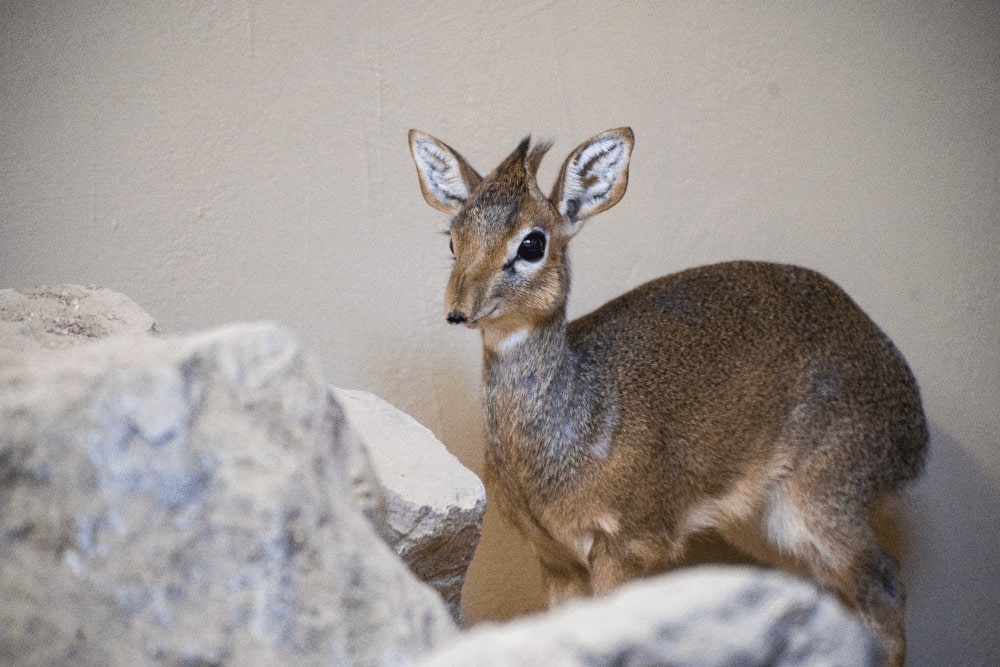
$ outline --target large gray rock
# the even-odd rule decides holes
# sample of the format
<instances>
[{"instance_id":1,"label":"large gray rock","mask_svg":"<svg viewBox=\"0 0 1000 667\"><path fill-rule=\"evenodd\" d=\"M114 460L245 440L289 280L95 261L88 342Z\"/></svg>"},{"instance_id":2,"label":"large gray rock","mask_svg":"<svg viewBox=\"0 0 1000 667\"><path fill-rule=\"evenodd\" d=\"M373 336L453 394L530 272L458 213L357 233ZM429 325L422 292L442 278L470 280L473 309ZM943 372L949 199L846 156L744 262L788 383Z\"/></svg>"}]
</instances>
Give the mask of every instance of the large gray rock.
<instances>
[{"instance_id":1,"label":"large gray rock","mask_svg":"<svg viewBox=\"0 0 1000 667\"><path fill-rule=\"evenodd\" d=\"M283 331L270 325L233 327L187 338L124 337L54 352L22 352L0 364L0 610L0 663L25 665L240 664L289 664L386 665L406 663L453 634L456 628L438 595L417 581L374 532L360 510L352 489L352 477L362 476L341 411L312 365Z\"/></svg>"},{"instance_id":2,"label":"large gray rock","mask_svg":"<svg viewBox=\"0 0 1000 667\"><path fill-rule=\"evenodd\" d=\"M0 289L0 364L18 360L24 352L62 349L109 338L132 334L159 334L156 322L145 310L125 295L105 287L73 284L63 284L22 290ZM341 439L350 462L348 467L356 495L362 509L386 541L390 537L381 490L363 444L346 428Z\"/></svg>"},{"instance_id":3,"label":"large gray rock","mask_svg":"<svg viewBox=\"0 0 1000 667\"><path fill-rule=\"evenodd\" d=\"M387 510L388 540L395 551L420 579L428 583L444 597L456 619L461 621L461 592L468 567L480 538L486 499L484 486L478 477L462 465L431 432L413 418L373 394L330 387L332 392L344 409L349 423L365 445L380 483Z\"/></svg>"},{"instance_id":4,"label":"large gray rock","mask_svg":"<svg viewBox=\"0 0 1000 667\"><path fill-rule=\"evenodd\" d=\"M871 635L835 599L809 583L775 572L746 567L716 567L693 569L635 582L605 597L574 602L548 613L501 625L483 624L465 633L451 645L424 658L420 667L506 666L531 667L580 667L670 665L678 667L746 667L823 665L857 667L879 664L880 656Z\"/></svg>"},{"instance_id":5,"label":"large gray rock","mask_svg":"<svg viewBox=\"0 0 1000 667\"><path fill-rule=\"evenodd\" d=\"M67 284L26 290L0 289L0 363L16 354L41 349L60 349L116 335L150 332L156 331L155 321L147 312L126 296L107 288Z\"/></svg>"}]
</instances>

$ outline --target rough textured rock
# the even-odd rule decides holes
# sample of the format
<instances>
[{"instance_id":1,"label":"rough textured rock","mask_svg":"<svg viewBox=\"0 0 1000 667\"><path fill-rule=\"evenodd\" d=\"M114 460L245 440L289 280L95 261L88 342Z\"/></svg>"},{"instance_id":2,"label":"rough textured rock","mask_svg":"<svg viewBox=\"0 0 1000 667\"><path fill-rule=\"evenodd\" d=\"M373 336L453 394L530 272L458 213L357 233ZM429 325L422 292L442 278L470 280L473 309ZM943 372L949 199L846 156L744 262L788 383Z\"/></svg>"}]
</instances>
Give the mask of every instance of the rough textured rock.
<instances>
[{"instance_id":1,"label":"rough textured rock","mask_svg":"<svg viewBox=\"0 0 1000 667\"><path fill-rule=\"evenodd\" d=\"M58 285L27 290L0 289L0 362L19 353L41 349L59 349L115 335L155 331L155 322L150 315L126 296L104 287L73 285Z\"/></svg>"},{"instance_id":2,"label":"rough textured rock","mask_svg":"<svg viewBox=\"0 0 1000 667\"><path fill-rule=\"evenodd\" d=\"M439 597L413 577L372 530L352 495L351 476L356 473L341 411L316 372L284 332L270 325L231 327L188 338L123 337L60 351L22 352L0 364L0 632L0 663L25 665L238 664L397 664L409 661L455 632L454 624Z\"/></svg>"},{"instance_id":3,"label":"rough textured rock","mask_svg":"<svg viewBox=\"0 0 1000 667\"><path fill-rule=\"evenodd\" d=\"M502 625L480 625L465 633L453 644L426 657L419 665L427 667L510 665L544 667L647 665L730 667L821 665L861 666L878 664L880 659L873 638L837 600L806 582L779 573L751 568L706 567L669 574L631 584L605 597L572 603L550 613Z\"/></svg>"},{"instance_id":4,"label":"rough textured rock","mask_svg":"<svg viewBox=\"0 0 1000 667\"><path fill-rule=\"evenodd\" d=\"M158 334L157 324L147 312L128 297L109 288L89 285L64 284L23 290L0 289L0 364L15 361L25 352L62 349L107 338L131 334ZM350 463L348 467L357 498L364 512L387 541L389 537L384 504L375 474L363 445L349 430L345 430L342 439Z\"/></svg>"},{"instance_id":5,"label":"rough textured rock","mask_svg":"<svg viewBox=\"0 0 1000 667\"><path fill-rule=\"evenodd\" d=\"M365 444L346 431L343 439L350 475L359 504L385 540L405 559L410 568L444 596L455 618L460 620L460 595L465 573L479 537L485 496L478 478L458 463L427 429L408 416L371 394L334 389L351 406L351 420L366 431ZM0 289L0 362L15 360L24 353L44 349L60 349L119 335L157 332L153 318L129 298L108 288L76 285L59 285L26 290ZM371 444L392 503L387 506L365 445ZM412 464L405 462L408 456L415 458Z\"/></svg>"},{"instance_id":6,"label":"rough textured rock","mask_svg":"<svg viewBox=\"0 0 1000 667\"><path fill-rule=\"evenodd\" d=\"M486 498L482 481L456 459L432 433L413 418L372 394L330 387L345 411L349 422L366 446L380 483L386 504L390 544L417 576L437 590L444 597L456 619L461 620L461 591L467 569L480 538Z\"/></svg>"}]
</instances>

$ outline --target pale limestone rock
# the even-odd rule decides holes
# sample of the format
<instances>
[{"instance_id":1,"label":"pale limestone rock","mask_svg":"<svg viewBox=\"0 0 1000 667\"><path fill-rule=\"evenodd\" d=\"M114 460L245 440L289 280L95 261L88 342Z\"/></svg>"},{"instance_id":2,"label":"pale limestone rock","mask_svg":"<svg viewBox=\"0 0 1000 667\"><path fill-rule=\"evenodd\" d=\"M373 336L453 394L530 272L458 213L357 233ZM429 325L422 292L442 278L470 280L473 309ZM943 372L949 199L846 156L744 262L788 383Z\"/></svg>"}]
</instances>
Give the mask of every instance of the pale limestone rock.
<instances>
[{"instance_id":1,"label":"pale limestone rock","mask_svg":"<svg viewBox=\"0 0 1000 667\"><path fill-rule=\"evenodd\" d=\"M108 288L67 284L24 290L0 289L0 361L24 352L41 349L60 349L115 335L155 332L156 323L149 314L129 298Z\"/></svg>"},{"instance_id":2,"label":"pale limestone rock","mask_svg":"<svg viewBox=\"0 0 1000 667\"><path fill-rule=\"evenodd\" d=\"M380 484L386 504L390 544L418 577L432 586L444 597L456 619L461 620L460 602L466 572L480 537L486 498L483 485L477 476L462 465L431 432L413 418L373 394L330 387L331 391L344 408L348 421L366 446Z\"/></svg>"},{"instance_id":3,"label":"pale limestone rock","mask_svg":"<svg viewBox=\"0 0 1000 667\"><path fill-rule=\"evenodd\" d=\"M729 667L831 665L858 667L879 665L880 657L871 634L832 596L819 590L813 584L776 572L747 567L712 567L691 569L635 582L601 598L571 602L553 611L502 625L483 624L470 629L452 644L425 657L420 667L506 666L531 667L593 667L627 665L662 665L701 667Z\"/></svg>"},{"instance_id":4,"label":"pale limestone rock","mask_svg":"<svg viewBox=\"0 0 1000 667\"><path fill-rule=\"evenodd\" d=\"M415 579L375 533L353 497L351 476L358 470L342 413L315 370L281 328L244 324L186 338L121 337L60 351L21 352L0 365L0 642L0 663L25 665L242 664L269 665L403 665L452 635L456 628L440 598Z\"/></svg>"},{"instance_id":5,"label":"pale limestone rock","mask_svg":"<svg viewBox=\"0 0 1000 667\"><path fill-rule=\"evenodd\" d=\"M157 324L149 314L127 296L105 287L89 285L63 284L22 290L0 289L0 364L17 360L27 351L62 349L107 338L131 334L158 334ZM342 435L350 463L349 468L356 496L363 511L384 538L389 538L381 492L364 448L350 430L346 429Z\"/></svg>"}]
</instances>

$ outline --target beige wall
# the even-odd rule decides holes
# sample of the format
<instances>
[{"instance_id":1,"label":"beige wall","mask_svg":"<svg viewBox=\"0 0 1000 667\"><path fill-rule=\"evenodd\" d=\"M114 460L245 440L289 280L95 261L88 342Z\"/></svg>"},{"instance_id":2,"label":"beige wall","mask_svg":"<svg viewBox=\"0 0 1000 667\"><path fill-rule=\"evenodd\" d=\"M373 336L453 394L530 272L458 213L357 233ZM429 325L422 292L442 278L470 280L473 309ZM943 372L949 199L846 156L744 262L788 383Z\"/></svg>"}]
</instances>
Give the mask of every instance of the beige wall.
<instances>
[{"instance_id":1,"label":"beige wall","mask_svg":"<svg viewBox=\"0 0 1000 667\"><path fill-rule=\"evenodd\" d=\"M766 2L762 3L412 2L54 2L4 0L0 10L0 287L66 282L101 283L127 293L151 311L167 332L187 331L233 320L278 319L299 334L336 384L375 391L427 423L471 468L481 463L477 337L444 324L440 299L449 265L444 219L422 202L404 139L409 126L433 132L487 171L529 131L558 142L542 173L546 190L561 158L582 139L603 129L629 123L637 135L629 191L620 206L593 221L574 243L574 315L584 312L645 279L694 264L739 257L787 261L817 268L841 283L897 341L921 382L934 436L930 474L909 496L902 542L910 589L911 664L936 665L999 661L1000 483L1000 7L996 2ZM491 517L467 587L466 608L471 619L501 616L538 604L522 545Z\"/></svg>"}]
</instances>

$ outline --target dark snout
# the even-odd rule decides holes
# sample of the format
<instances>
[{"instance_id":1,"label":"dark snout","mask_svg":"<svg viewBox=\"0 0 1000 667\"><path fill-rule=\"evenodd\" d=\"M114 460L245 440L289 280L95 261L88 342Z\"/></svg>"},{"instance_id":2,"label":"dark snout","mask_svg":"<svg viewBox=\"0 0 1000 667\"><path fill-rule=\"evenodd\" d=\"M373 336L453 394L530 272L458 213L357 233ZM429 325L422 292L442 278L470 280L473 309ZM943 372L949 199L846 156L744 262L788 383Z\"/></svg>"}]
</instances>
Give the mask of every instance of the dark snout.
<instances>
[{"instance_id":1,"label":"dark snout","mask_svg":"<svg viewBox=\"0 0 1000 667\"><path fill-rule=\"evenodd\" d=\"M463 324L467 322L467 317L465 313L456 309L449 312L446 317L447 322L451 324Z\"/></svg>"}]
</instances>

